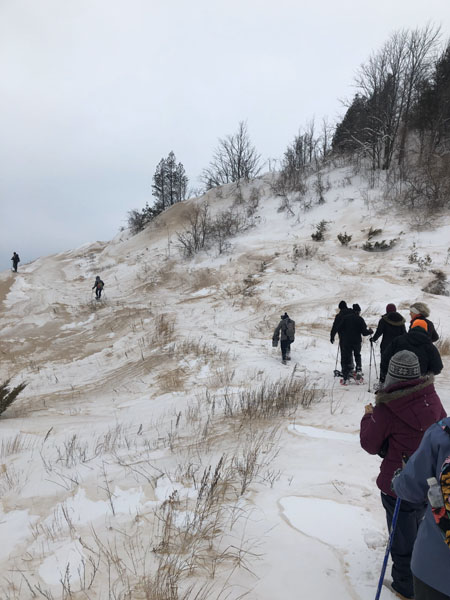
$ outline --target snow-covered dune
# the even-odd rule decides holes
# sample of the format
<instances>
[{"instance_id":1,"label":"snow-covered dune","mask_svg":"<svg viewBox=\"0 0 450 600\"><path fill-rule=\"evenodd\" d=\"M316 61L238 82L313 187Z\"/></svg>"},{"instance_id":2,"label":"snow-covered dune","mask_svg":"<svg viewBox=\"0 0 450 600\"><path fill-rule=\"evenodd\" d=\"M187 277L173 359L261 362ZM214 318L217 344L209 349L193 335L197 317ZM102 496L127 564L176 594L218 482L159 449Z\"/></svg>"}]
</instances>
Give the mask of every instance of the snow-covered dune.
<instances>
[{"instance_id":1,"label":"snow-covered dune","mask_svg":"<svg viewBox=\"0 0 450 600\"><path fill-rule=\"evenodd\" d=\"M316 202L311 179L308 208L293 200L288 209L280 210L280 198L273 196L268 175L244 186L238 203L233 185L172 207L136 237L123 232L108 244L94 243L19 267L19 273L0 273L0 380L28 386L0 419L0 569L8 574L0 585L0 598L150 598L157 574L178 572L171 598L184 597L190 585L205 585L203 597L254 598L369 599L374 596L386 540L385 522L375 482L380 459L365 454L359 447L359 424L365 405L373 399L369 389L369 343L363 342L364 385L342 388L334 377L337 345L330 345L329 331L340 300L359 303L366 323L374 329L387 304L393 301L406 319L411 302L425 301L442 340L448 338L449 298L424 293L422 289L433 277L432 268L448 273L450 214L417 228L413 217L384 206L380 192L344 168L322 173L329 186L323 205ZM221 254L215 246L188 259L182 256L178 235L188 226L192 208L207 201L212 215L231 208L246 217L247 228L228 241ZM316 389L312 404L279 414L245 420L237 407L244 392L260 391L281 380ZM291 364L281 365L279 350L271 347L272 332L284 310L297 322ZM392 249L381 253L362 250L371 228L383 230L374 240L397 240ZM448 357L443 356L445 368L435 385L445 407L450 412ZM204 520L198 521L199 491L208 488L212 499ZM419 258L429 255L433 262L422 270L408 258L414 245ZM97 303L91 289L98 274L106 284L103 299ZM311 235L320 221L328 222L324 242L312 242ZM211 478L215 469L224 488L220 498ZM353 236L347 247L336 239L340 232ZM251 191L260 204L249 209Z\"/></svg>"}]
</instances>

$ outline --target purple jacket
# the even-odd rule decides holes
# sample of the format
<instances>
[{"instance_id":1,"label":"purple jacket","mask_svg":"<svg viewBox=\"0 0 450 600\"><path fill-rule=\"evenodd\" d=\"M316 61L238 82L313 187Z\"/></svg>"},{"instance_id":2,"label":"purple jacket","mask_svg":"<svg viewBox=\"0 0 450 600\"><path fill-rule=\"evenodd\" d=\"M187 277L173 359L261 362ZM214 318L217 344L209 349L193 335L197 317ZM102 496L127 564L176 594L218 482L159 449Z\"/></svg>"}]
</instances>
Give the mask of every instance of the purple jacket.
<instances>
[{"instance_id":1,"label":"purple jacket","mask_svg":"<svg viewBox=\"0 0 450 600\"><path fill-rule=\"evenodd\" d=\"M394 472L402 466L402 456L410 457L419 446L423 436L428 427L442 418L446 417L446 413L434 388L433 377L398 383L385 388L376 394L376 404L372 414L365 414L361 420L360 441L362 448L371 454L378 454L386 439L388 445L387 452L381 464L377 484L381 491L391 496L396 497L391 488L391 482Z\"/></svg>"}]
</instances>

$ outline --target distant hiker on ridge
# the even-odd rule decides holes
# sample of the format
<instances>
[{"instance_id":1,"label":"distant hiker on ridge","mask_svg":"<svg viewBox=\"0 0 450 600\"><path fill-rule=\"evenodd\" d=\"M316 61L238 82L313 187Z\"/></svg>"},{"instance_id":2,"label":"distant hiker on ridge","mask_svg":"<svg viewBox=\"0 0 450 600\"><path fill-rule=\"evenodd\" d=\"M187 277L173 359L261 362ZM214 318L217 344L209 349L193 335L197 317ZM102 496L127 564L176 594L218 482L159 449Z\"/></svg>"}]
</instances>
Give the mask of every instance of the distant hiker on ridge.
<instances>
[{"instance_id":1,"label":"distant hiker on ridge","mask_svg":"<svg viewBox=\"0 0 450 600\"><path fill-rule=\"evenodd\" d=\"M100 300L102 292L104 287L104 283L101 279L97 274L94 284L95 285L91 288L97 290L95 291L96 299Z\"/></svg>"},{"instance_id":2,"label":"distant hiker on ridge","mask_svg":"<svg viewBox=\"0 0 450 600\"><path fill-rule=\"evenodd\" d=\"M289 317L286 311L281 317L280 323L279 323L274 332L272 340L272 346L276 348L280 339L280 344L282 356L282 363L285 365L287 360L291 360L290 351L290 345L294 342L295 336L295 321L289 318Z\"/></svg>"},{"instance_id":3,"label":"distant hiker on ridge","mask_svg":"<svg viewBox=\"0 0 450 600\"><path fill-rule=\"evenodd\" d=\"M17 272L18 263L20 262L20 258L18 254L15 252L13 252L13 257L12 255L11 260L13 264L13 268L14 272Z\"/></svg>"},{"instance_id":4,"label":"distant hiker on ridge","mask_svg":"<svg viewBox=\"0 0 450 600\"><path fill-rule=\"evenodd\" d=\"M356 378L362 375L361 352L361 346L362 340L361 336L367 336L372 334L373 330L368 328L364 320L360 315L361 309L358 304L353 304L352 310L342 318L337 329L340 337L341 351L341 356L343 384L347 384L350 374L354 357L356 369Z\"/></svg>"},{"instance_id":5,"label":"distant hiker on ridge","mask_svg":"<svg viewBox=\"0 0 450 600\"><path fill-rule=\"evenodd\" d=\"M427 324L428 329L427 330L432 342L436 342L439 338L433 323L427 318L430 314L430 310L428 306L424 303L420 302L413 303L410 308L410 314L411 320L410 329L416 319L423 319Z\"/></svg>"}]
</instances>

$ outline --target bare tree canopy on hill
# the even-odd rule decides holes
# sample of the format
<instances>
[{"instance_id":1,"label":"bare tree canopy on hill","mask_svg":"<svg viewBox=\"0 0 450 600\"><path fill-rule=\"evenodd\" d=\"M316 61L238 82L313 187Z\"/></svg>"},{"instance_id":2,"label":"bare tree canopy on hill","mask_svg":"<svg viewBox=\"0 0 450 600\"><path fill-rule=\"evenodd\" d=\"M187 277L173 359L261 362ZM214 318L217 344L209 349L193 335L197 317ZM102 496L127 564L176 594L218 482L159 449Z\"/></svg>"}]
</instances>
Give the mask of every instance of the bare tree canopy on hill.
<instances>
[{"instance_id":1,"label":"bare tree canopy on hill","mask_svg":"<svg viewBox=\"0 0 450 600\"><path fill-rule=\"evenodd\" d=\"M236 133L219 140L219 144L214 153L213 158L208 168L204 169L201 179L205 184L207 189L229 183L238 182L242 180L247 181L257 176L261 169L260 162L260 155L252 145L248 134L246 122L240 122Z\"/></svg>"}]
</instances>

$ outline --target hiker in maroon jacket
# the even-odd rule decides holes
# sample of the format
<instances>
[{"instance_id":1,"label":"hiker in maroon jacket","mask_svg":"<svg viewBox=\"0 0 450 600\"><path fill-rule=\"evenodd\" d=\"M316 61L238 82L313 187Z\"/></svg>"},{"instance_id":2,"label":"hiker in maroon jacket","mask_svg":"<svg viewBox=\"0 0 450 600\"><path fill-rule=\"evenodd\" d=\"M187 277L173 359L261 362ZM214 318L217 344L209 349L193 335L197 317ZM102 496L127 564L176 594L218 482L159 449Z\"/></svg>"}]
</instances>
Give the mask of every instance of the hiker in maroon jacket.
<instances>
[{"instance_id":1,"label":"hiker in maroon jacket","mask_svg":"<svg viewBox=\"0 0 450 600\"><path fill-rule=\"evenodd\" d=\"M432 424L445 417L446 413L435 390L432 376L421 376L419 361L415 353L402 349L391 357L384 388L376 393L376 403L374 408L371 403L365 407L365 413L361 420L360 441L362 448L371 454L378 454L383 457L376 486L381 490L381 500L386 512L388 527L390 529L397 497L391 488L391 481L395 471L402 467L402 460L407 460L417 449L426 430ZM392 587L400 598L413 598L413 580L410 568L411 555L418 528L424 514L426 503L415 504L402 500L391 550L393 564L392 571Z\"/></svg>"}]
</instances>

